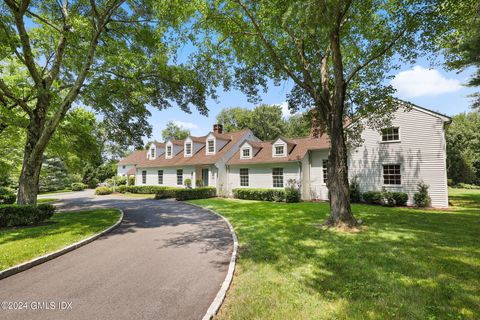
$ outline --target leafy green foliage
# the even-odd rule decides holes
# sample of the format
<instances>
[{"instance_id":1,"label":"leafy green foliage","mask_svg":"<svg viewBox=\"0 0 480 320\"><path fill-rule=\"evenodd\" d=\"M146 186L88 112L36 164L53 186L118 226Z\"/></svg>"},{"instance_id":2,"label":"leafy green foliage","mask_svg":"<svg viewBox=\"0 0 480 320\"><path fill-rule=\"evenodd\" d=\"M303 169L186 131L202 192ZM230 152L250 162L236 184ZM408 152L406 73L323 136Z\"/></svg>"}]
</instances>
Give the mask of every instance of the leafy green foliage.
<instances>
[{"instance_id":1,"label":"leafy green foliage","mask_svg":"<svg viewBox=\"0 0 480 320\"><path fill-rule=\"evenodd\" d=\"M113 191L113 189L109 187L104 186L100 186L95 189L95 195L107 195L112 193Z\"/></svg>"},{"instance_id":2,"label":"leafy green foliage","mask_svg":"<svg viewBox=\"0 0 480 320\"><path fill-rule=\"evenodd\" d=\"M448 177L453 180L453 184L463 183L472 184L480 184L480 113L476 112L464 113L456 115L452 118L452 123L448 126L446 131L447 147L447 161Z\"/></svg>"},{"instance_id":3,"label":"leafy green foliage","mask_svg":"<svg viewBox=\"0 0 480 320\"><path fill-rule=\"evenodd\" d=\"M179 189L175 191L175 196L176 200L181 201L197 199L202 199L211 198L216 196L216 188L214 187L198 187L200 188L184 189Z\"/></svg>"},{"instance_id":4,"label":"leafy green foliage","mask_svg":"<svg viewBox=\"0 0 480 320\"><path fill-rule=\"evenodd\" d=\"M16 199L16 195L14 191L11 189L7 187L0 187L0 204L11 204L15 203Z\"/></svg>"},{"instance_id":5,"label":"leafy green foliage","mask_svg":"<svg viewBox=\"0 0 480 320\"><path fill-rule=\"evenodd\" d=\"M300 202L301 200L301 185L297 180L293 179L289 179L287 182L287 186L285 188L285 202L290 203Z\"/></svg>"},{"instance_id":6,"label":"leafy green foliage","mask_svg":"<svg viewBox=\"0 0 480 320\"><path fill-rule=\"evenodd\" d=\"M362 195L363 200L368 204L373 204L382 205L384 200L383 197L383 193L379 191L366 191L368 192L364 192Z\"/></svg>"},{"instance_id":7,"label":"leafy green foliage","mask_svg":"<svg viewBox=\"0 0 480 320\"><path fill-rule=\"evenodd\" d=\"M189 130L183 128L176 124L172 121L170 121L166 124L166 128L162 131L162 137L164 141L171 139L174 140L182 140L186 138L191 134Z\"/></svg>"},{"instance_id":8,"label":"leafy green foliage","mask_svg":"<svg viewBox=\"0 0 480 320\"><path fill-rule=\"evenodd\" d=\"M66 167L63 161L59 158L48 158L44 159L40 176L39 189L42 192L46 192L60 190L70 187L71 181Z\"/></svg>"},{"instance_id":9,"label":"leafy green foliage","mask_svg":"<svg viewBox=\"0 0 480 320\"><path fill-rule=\"evenodd\" d=\"M267 201L271 201L280 202L285 200L285 189L277 189L255 188L237 188L233 190L233 194L235 198L241 199L254 200Z\"/></svg>"},{"instance_id":10,"label":"leafy green foliage","mask_svg":"<svg viewBox=\"0 0 480 320\"><path fill-rule=\"evenodd\" d=\"M37 224L51 218L55 211L55 207L50 204L28 205L22 205L6 204L4 205L0 205L0 227L24 226Z\"/></svg>"},{"instance_id":11,"label":"leafy green foliage","mask_svg":"<svg viewBox=\"0 0 480 320\"><path fill-rule=\"evenodd\" d=\"M176 196L177 191L182 190L183 190L183 188L171 187L162 187L157 189L156 189L154 198L157 200L162 199L168 199L175 198Z\"/></svg>"},{"instance_id":12,"label":"leafy green foliage","mask_svg":"<svg viewBox=\"0 0 480 320\"><path fill-rule=\"evenodd\" d=\"M417 193L414 194L414 202L416 206L421 207L429 207L431 204L431 199L428 192L429 186L423 182L419 182L417 186Z\"/></svg>"},{"instance_id":13,"label":"leafy green foliage","mask_svg":"<svg viewBox=\"0 0 480 320\"><path fill-rule=\"evenodd\" d=\"M188 187L186 188L191 188L192 184L192 180L188 178L184 180L184 186Z\"/></svg>"},{"instance_id":14,"label":"leafy green foliage","mask_svg":"<svg viewBox=\"0 0 480 320\"><path fill-rule=\"evenodd\" d=\"M119 192L123 192L127 192L137 194L154 194L158 192L160 192L166 189L179 189L178 187L158 186L150 186L146 185L138 186L129 185L121 188L122 191L119 188Z\"/></svg>"},{"instance_id":15,"label":"leafy green foliage","mask_svg":"<svg viewBox=\"0 0 480 320\"><path fill-rule=\"evenodd\" d=\"M72 191L82 191L88 186L82 183L72 183L71 187Z\"/></svg>"},{"instance_id":16,"label":"leafy green foliage","mask_svg":"<svg viewBox=\"0 0 480 320\"><path fill-rule=\"evenodd\" d=\"M350 182L350 188L349 186L350 192L350 201L353 203L359 203L362 199L362 194L360 190L360 185L357 177L355 176Z\"/></svg>"}]
</instances>

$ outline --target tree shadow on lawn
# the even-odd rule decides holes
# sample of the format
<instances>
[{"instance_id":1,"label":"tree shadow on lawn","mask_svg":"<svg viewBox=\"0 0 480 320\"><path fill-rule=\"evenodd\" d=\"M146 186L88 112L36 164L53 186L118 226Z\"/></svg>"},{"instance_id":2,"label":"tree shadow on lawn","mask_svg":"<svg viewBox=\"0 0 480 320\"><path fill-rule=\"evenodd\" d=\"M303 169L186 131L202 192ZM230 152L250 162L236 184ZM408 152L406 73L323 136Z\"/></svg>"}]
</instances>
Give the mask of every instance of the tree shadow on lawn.
<instances>
[{"instance_id":1,"label":"tree shadow on lawn","mask_svg":"<svg viewBox=\"0 0 480 320\"><path fill-rule=\"evenodd\" d=\"M342 301L340 310L336 310L336 316L342 315L348 318L463 318L478 318L480 311L479 289L480 285L480 249L478 244L480 233L480 210L466 210L459 212L439 212L360 205L354 205L353 209L357 218L362 218L369 229L357 234L346 234L331 230L325 230L315 227L316 223L324 221L328 214L328 205L305 203L295 205L252 202L244 202L240 205L234 201L219 204L216 208L230 219L238 233L240 244L240 261L271 265L277 272L297 279L299 286L324 301Z\"/></svg>"}]
</instances>

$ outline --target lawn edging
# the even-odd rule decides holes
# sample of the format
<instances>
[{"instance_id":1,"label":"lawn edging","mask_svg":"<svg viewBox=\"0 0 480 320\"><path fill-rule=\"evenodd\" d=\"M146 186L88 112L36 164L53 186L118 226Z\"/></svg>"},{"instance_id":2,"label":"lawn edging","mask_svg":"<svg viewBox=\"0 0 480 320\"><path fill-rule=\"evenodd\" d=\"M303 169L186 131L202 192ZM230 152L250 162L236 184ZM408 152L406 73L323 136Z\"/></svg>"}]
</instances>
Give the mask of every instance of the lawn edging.
<instances>
[{"instance_id":1,"label":"lawn edging","mask_svg":"<svg viewBox=\"0 0 480 320\"><path fill-rule=\"evenodd\" d=\"M98 233L58 250L33 259L24 263L22 263L4 270L0 272L0 280L21 272L38 265L58 257L64 254L74 250L91 242L106 234L114 229L118 227L123 220L124 216L123 210L116 208L111 208L120 211L120 216L116 223L108 228Z\"/></svg>"},{"instance_id":2,"label":"lawn edging","mask_svg":"<svg viewBox=\"0 0 480 320\"><path fill-rule=\"evenodd\" d=\"M210 305L202 319L203 320L209 320L213 318L217 313L221 306L226 296L226 294L232 282L235 269L238 249L238 240L237 236L233 227L227 218L216 212L208 208L195 204L189 202L185 202L190 205L206 210L220 217L224 220L228 227L232 236L233 244L232 256L231 257L228 269L227 274L214 300Z\"/></svg>"}]
</instances>

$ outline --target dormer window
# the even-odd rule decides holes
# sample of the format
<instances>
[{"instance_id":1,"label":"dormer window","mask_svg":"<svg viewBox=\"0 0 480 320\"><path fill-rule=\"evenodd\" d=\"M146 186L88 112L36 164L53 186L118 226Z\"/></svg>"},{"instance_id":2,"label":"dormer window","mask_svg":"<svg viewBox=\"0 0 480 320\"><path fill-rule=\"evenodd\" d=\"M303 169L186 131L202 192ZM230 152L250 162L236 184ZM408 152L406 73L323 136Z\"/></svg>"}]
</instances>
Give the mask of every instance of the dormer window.
<instances>
[{"instance_id":1,"label":"dormer window","mask_svg":"<svg viewBox=\"0 0 480 320\"><path fill-rule=\"evenodd\" d=\"M171 158L172 156L172 145L167 145L166 148L166 158Z\"/></svg>"},{"instance_id":2,"label":"dormer window","mask_svg":"<svg viewBox=\"0 0 480 320\"><path fill-rule=\"evenodd\" d=\"M192 143L188 142L186 143L185 144L185 156L191 156L192 154Z\"/></svg>"},{"instance_id":3,"label":"dormer window","mask_svg":"<svg viewBox=\"0 0 480 320\"><path fill-rule=\"evenodd\" d=\"M397 127L389 127L391 128L386 128L382 129L381 134L382 132L382 142L389 142L400 141L399 136L399 128Z\"/></svg>"},{"instance_id":4,"label":"dormer window","mask_svg":"<svg viewBox=\"0 0 480 320\"><path fill-rule=\"evenodd\" d=\"M211 154L215 153L215 141L213 139L209 139L208 141L207 139L207 153Z\"/></svg>"},{"instance_id":5,"label":"dormer window","mask_svg":"<svg viewBox=\"0 0 480 320\"><path fill-rule=\"evenodd\" d=\"M274 155L277 156L284 156L285 154L285 146L283 145L275 145L274 148Z\"/></svg>"},{"instance_id":6,"label":"dormer window","mask_svg":"<svg viewBox=\"0 0 480 320\"><path fill-rule=\"evenodd\" d=\"M250 156L250 148L246 147L248 148L243 148L242 151L242 157L245 158L249 158Z\"/></svg>"},{"instance_id":7,"label":"dormer window","mask_svg":"<svg viewBox=\"0 0 480 320\"><path fill-rule=\"evenodd\" d=\"M150 157L151 159L155 159L155 148L152 148L150 151Z\"/></svg>"}]
</instances>

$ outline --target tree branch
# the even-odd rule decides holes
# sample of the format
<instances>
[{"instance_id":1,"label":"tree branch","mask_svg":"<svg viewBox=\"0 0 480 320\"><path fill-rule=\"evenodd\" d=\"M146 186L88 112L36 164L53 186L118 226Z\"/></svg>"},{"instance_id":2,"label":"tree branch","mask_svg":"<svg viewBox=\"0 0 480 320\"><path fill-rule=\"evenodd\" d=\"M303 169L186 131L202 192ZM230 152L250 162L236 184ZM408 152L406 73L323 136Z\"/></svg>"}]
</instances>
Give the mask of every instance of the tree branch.
<instances>
[{"instance_id":1,"label":"tree branch","mask_svg":"<svg viewBox=\"0 0 480 320\"><path fill-rule=\"evenodd\" d=\"M3 80L4 79L0 79L0 89L4 94L7 97L12 100L22 108L27 114L31 116L32 115L32 111L29 107L26 101L21 99L18 99L8 86Z\"/></svg>"}]
</instances>

